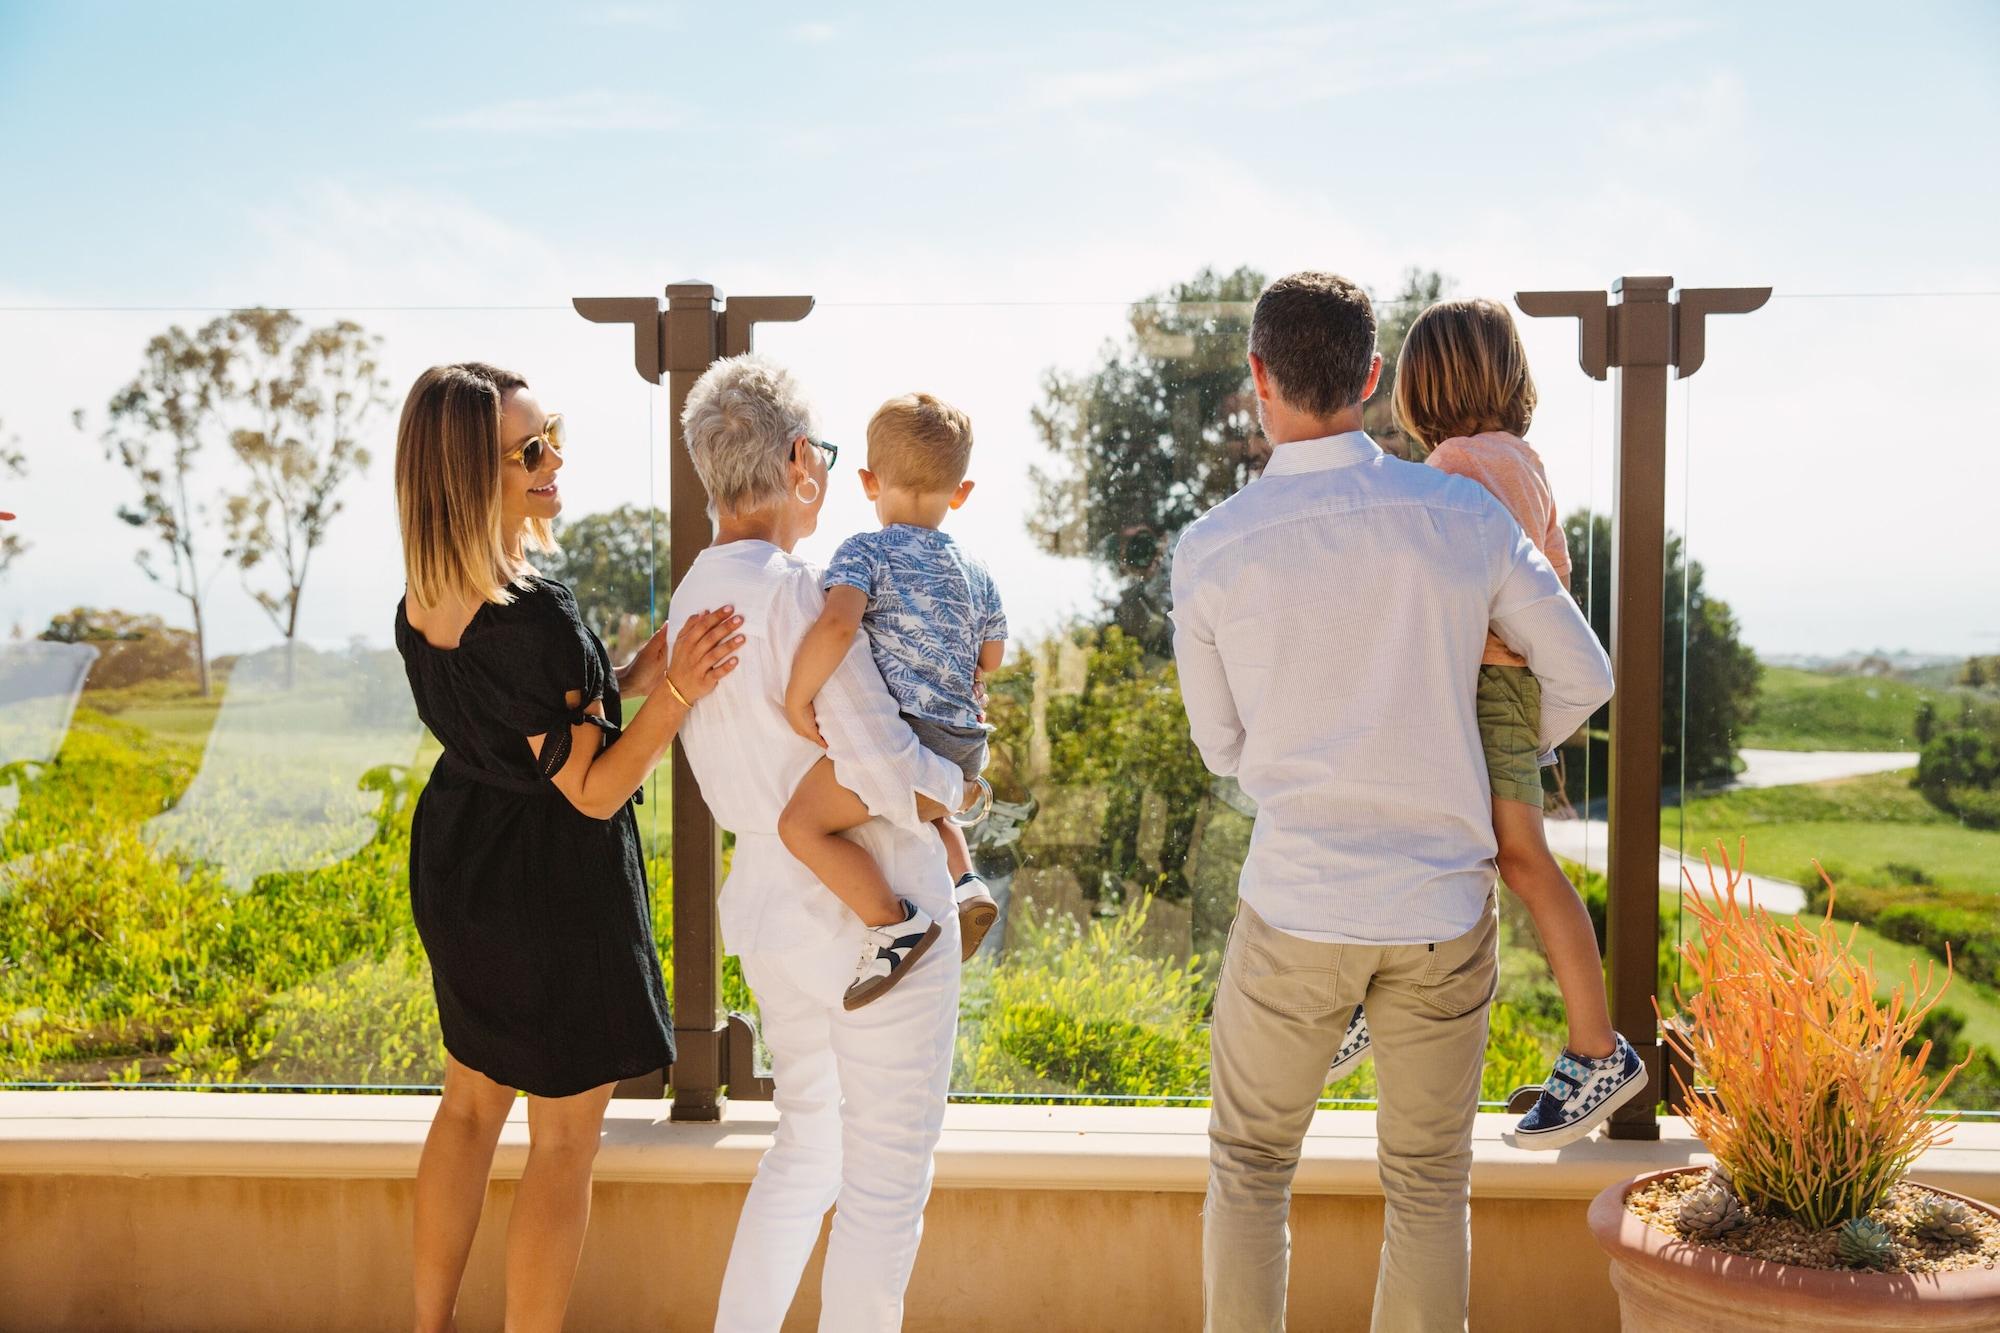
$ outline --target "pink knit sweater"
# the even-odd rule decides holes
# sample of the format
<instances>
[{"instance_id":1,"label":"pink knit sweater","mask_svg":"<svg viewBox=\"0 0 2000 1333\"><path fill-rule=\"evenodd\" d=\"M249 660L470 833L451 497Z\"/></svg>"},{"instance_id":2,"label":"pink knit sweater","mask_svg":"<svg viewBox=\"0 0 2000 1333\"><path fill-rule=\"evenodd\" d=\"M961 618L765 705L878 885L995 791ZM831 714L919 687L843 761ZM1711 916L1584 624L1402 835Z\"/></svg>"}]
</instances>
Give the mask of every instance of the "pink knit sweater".
<instances>
[{"instance_id":1,"label":"pink knit sweater","mask_svg":"<svg viewBox=\"0 0 2000 1333\"><path fill-rule=\"evenodd\" d=\"M1570 583L1571 565L1564 532L1541 460L1527 442L1507 432L1486 432L1468 437L1454 437L1441 442L1426 460L1431 467L1476 481L1502 502L1549 562L1565 587ZM1489 631L1482 665L1526 666L1526 662Z\"/></svg>"}]
</instances>

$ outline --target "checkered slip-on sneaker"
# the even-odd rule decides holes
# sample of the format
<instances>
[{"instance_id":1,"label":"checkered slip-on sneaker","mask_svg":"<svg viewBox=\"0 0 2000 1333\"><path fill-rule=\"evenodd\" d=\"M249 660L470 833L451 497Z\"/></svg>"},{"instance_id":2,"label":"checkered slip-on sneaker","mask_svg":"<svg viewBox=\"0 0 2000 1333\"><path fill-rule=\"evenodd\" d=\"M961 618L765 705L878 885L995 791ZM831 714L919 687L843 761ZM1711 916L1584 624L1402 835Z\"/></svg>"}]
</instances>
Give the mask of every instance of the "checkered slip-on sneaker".
<instances>
[{"instance_id":1,"label":"checkered slip-on sneaker","mask_svg":"<svg viewBox=\"0 0 2000 1333\"><path fill-rule=\"evenodd\" d=\"M955 886L956 908L961 930L962 960L969 961L997 920L998 908L983 879L973 872L960 877Z\"/></svg>"},{"instance_id":2,"label":"checkered slip-on sneaker","mask_svg":"<svg viewBox=\"0 0 2000 1333\"><path fill-rule=\"evenodd\" d=\"M867 929L855 980L844 993L843 1004L846 1010L858 1009L883 995L905 976L939 936L942 930L935 921L913 904L903 899L906 915L902 922Z\"/></svg>"},{"instance_id":3,"label":"checkered slip-on sneaker","mask_svg":"<svg viewBox=\"0 0 2000 1333\"><path fill-rule=\"evenodd\" d=\"M1623 1035L1617 1035L1615 1049L1609 1056L1595 1060L1583 1059L1566 1050L1559 1057L1536 1103L1512 1130L1501 1135L1509 1146L1551 1150L1582 1139L1610 1117L1615 1110L1645 1090L1649 1079L1641 1061Z\"/></svg>"},{"instance_id":4,"label":"checkered slip-on sneaker","mask_svg":"<svg viewBox=\"0 0 2000 1333\"><path fill-rule=\"evenodd\" d=\"M1328 1082L1335 1082L1347 1076L1368 1056L1371 1048L1371 1037L1363 1007L1357 1004L1351 1016L1341 1045L1329 1070Z\"/></svg>"}]
</instances>

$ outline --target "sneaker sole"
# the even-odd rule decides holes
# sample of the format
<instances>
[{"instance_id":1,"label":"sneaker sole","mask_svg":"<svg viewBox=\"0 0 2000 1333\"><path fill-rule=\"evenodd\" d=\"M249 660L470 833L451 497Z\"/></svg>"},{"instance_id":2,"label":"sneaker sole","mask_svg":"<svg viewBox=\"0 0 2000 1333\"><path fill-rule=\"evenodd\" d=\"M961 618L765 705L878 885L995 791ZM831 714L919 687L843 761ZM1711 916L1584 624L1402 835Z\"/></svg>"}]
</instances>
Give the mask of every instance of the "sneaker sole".
<instances>
[{"instance_id":1,"label":"sneaker sole","mask_svg":"<svg viewBox=\"0 0 2000 1333\"><path fill-rule=\"evenodd\" d=\"M958 913L962 937L962 961L970 961L997 920L999 907L990 896L982 894L968 899L959 906Z\"/></svg>"},{"instance_id":2,"label":"sneaker sole","mask_svg":"<svg viewBox=\"0 0 2000 1333\"><path fill-rule=\"evenodd\" d=\"M911 972L941 933L941 928L934 920L922 940L912 948L903 965L883 978L875 979L870 983L857 983L849 988L843 999L844 1008L850 1011L860 1008L880 998Z\"/></svg>"},{"instance_id":3,"label":"sneaker sole","mask_svg":"<svg viewBox=\"0 0 2000 1333\"><path fill-rule=\"evenodd\" d=\"M1608 1097L1588 1114L1572 1124L1538 1133L1525 1133L1516 1129L1503 1132L1501 1141L1508 1146L1541 1150L1561 1148L1586 1137L1607 1120L1620 1107L1647 1089L1650 1080L1642 1065L1637 1076Z\"/></svg>"}]
</instances>

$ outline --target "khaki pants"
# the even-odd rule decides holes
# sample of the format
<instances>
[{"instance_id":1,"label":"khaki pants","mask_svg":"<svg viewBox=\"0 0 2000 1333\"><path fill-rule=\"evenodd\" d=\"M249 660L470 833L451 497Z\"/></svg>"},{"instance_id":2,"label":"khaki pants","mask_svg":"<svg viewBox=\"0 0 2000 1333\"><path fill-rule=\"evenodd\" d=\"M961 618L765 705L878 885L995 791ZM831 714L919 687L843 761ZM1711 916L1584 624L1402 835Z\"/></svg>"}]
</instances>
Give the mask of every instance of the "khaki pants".
<instances>
[{"instance_id":1,"label":"khaki pants","mask_svg":"<svg viewBox=\"0 0 2000 1333\"><path fill-rule=\"evenodd\" d=\"M1428 1333L1465 1329L1469 1279L1469 1169L1489 1004L1497 985L1496 907L1490 898L1479 926L1455 939L1431 945L1374 946L1309 942L1270 927L1247 904L1240 906L1226 952L1212 1026L1211 1170L1204 1212L1204 1326L1213 1333L1262 1333L1283 1328L1289 1253L1289 1192L1305 1132L1354 1006L1366 1002L1379 1090L1378 1161L1385 1202L1385 1234L1370 1325L1378 1333Z\"/></svg>"}]
</instances>

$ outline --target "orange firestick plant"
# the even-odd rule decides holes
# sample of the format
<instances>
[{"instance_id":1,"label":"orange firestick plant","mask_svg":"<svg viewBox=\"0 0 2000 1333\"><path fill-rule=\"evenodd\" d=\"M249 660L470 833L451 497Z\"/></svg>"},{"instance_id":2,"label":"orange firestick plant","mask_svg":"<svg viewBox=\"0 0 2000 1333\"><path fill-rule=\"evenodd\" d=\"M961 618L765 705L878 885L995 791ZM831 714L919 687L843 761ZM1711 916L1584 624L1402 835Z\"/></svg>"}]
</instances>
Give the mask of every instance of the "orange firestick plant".
<instances>
[{"instance_id":1,"label":"orange firestick plant","mask_svg":"<svg viewBox=\"0 0 2000 1333\"><path fill-rule=\"evenodd\" d=\"M1690 878L1683 913L1698 929L1679 949L1694 984L1690 993L1673 988L1681 1023L1666 1025L1666 1039L1694 1068L1696 1088L1681 1082L1687 1120L1717 1158L1743 1202L1821 1229L1870 1213L1925 1149L1942 1141L1950 1119L1932 1116L1936 1102L1962 1063L1925 1088L1929 1041L1911 1053L1905 1047L1952 978L1948 952L1943 982L1934 987L1932 968L1878 997L1872 957L1858 958L1832 918L1833 883L1823 918L1776 920L1756 905L1739 846L1736 864L1721 846L1722 877L1709 862L1706 893Z\"/></svg>"}]
</instances>

